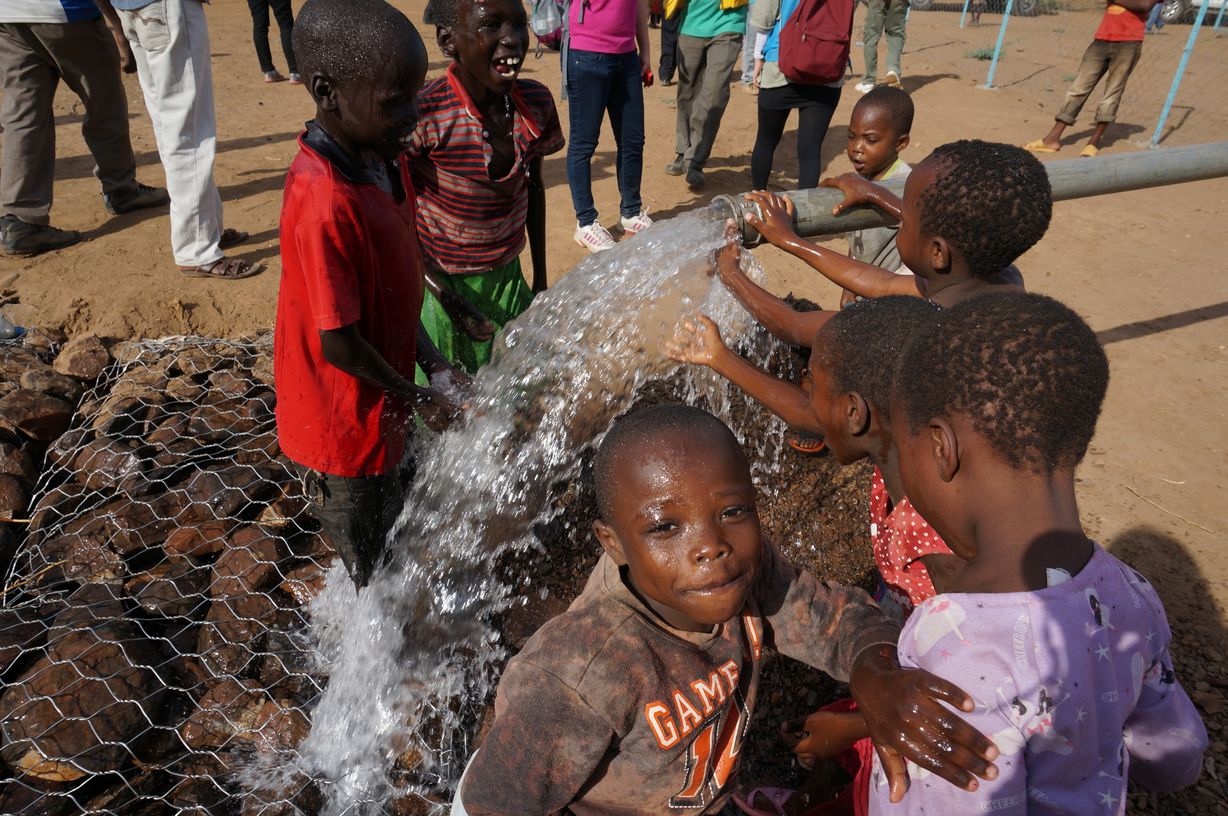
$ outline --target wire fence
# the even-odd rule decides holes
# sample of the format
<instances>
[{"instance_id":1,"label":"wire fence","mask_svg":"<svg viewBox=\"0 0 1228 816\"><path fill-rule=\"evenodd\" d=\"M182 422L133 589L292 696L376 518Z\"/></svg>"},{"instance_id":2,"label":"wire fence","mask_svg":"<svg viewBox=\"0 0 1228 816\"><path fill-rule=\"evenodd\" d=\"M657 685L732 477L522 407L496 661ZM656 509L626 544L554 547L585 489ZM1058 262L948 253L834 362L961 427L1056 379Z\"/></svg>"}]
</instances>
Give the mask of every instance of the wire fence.
<instances>
[{"instance_id":1,"label":"wire fence","mask_svg":"<svg viewBox=\"0 0 1228 816\"><path fill-rule=\"evenodd\" d=\"M984 0L978 22L973 23L973 3L914 0L908 19L904 69L909 72L920 62L985 86L993 73L990 88L1022 98L1052 116L1060 109L1087 46L1091 43L1105 10L1104 0L1009 0ZM1126 140L1138 146L1188 144L1220 140L1228 129L1228 108L1223 90L1228 84L1228 0L1200 0L1183 0L1168 0L1162 6L1161 29L1145 36L1140 59L1130 77L1109 140ZM1068 137L1085 138L1093 127L1094 111L1103 90L1103 80L1088 99L1075 127L1068 131ZM862 68L860 48L853 48L854 73ZM855 23L855 35L861 31L863 11Z\"/></svg>"},{"instance_id":2,"label":"wire fence","mask_svg":"<svg viewBox=\"0 0 1228 816\"><path fill-rule=\"evenodd\" d=\"M8 770L0 782L0 812L7 814L284 814L313 811L314 786L308 779L290 780L280 790L253 793L240 787L235 774L257 752L292 750L309 732L308 710L326 682L317 657L300 637L307 623L302 607L322 586L334 552L308 521L296 473L278 451L273 410L271 340L267 336L252 343L183 338L129 344L83 399L68 430L47 448L47 465L32 492L27 534L8 571L0 617L0 753Z\"/></svg>"}]
</instances>

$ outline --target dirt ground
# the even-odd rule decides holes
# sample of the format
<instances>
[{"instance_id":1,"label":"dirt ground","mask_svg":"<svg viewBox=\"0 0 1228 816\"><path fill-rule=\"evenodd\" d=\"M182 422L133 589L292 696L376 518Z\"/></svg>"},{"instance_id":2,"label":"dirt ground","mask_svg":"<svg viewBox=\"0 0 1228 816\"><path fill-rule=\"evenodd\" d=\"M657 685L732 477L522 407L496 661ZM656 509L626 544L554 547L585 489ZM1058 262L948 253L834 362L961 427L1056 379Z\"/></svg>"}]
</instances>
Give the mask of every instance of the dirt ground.
<instances>
[{"instance_id":1,"label":"dirt ground","mask_svg":"<svg viewBox=\"0 0 1228 816\"><path fill-rule=\"evenodd\" d=\"M1030 288L1069 302L1099 332L1111 358L1113 379L1097 437L1080 474L1080 498L1088 532L1151 577L1166 602L1173 625L1178 670L1206 714L1223 765L1228 635L1228 559L1222 540L1228 530L1216 498L1228 487L1228 337L1224 224L1228 206L1228 181L1222 179L1059 204L1047 238L1020 261ZM148 212L113 218L105 215L80 131L81 107L69 91L57 97L56 226L86 231L89 241L63 252L30 260L0 259L0 289L12 290L6 314L27 325L62 325L72 333L90 329L113 339L177 334L242 335L273 324L278 281L277 219L284 173L295 152L294 137L313 109L303 88L262 84L251 44L247 8L240 0L217 0L209 6L218 114L217 177L226 206L227 224L253 233L239 256L268 264L267 272L252 280L226 283L182 279L173 267L165 212ZM938 144L966 136L1017 143L1041 136L1052 120L1034 97L1011 88L980 91L984 62L966 69L968 46L992 40L984 26L974 35L958 30L958 13L915 14L903 67L919 113L906 158L915 162ZM736 86L709 167L707 189L698 196L660 169L673 156L673 87L648 90L644 200L657 219L703 204L718 193L742 193L749 185L749 155L755 131L755 99ZM546 160L550 278L557 281L583 252L570 240L574 224L561 153ZM832 303L837 291L823 279L772 248L758 249L774 289ZM135 77L127 78L132 139L144 183L163 184L149 121ZM612 139L607 129L594 163L595 195L605 223L617 214ZM831 173L850 169L840 143L856 93L848 86L824 147ZM1141 116L1109 130L1109 153L1132 151L1139 132L1155 123ZM774 186L787 190L796 170L790 130L778 153ZM1205 775L1199 810L1228 813L1223 785ZM528 61L524 74L558 89L557 56ZM422 0L396 3L420 21ZM432 45L431 76L446 65ZM1168 28L1169 41L1183 40L1183 27ZM1081 46L1065 55L1073 72ZM1082 124L1069 131L1076 138L1091 131Z\"/></svg>"}]
</instances>

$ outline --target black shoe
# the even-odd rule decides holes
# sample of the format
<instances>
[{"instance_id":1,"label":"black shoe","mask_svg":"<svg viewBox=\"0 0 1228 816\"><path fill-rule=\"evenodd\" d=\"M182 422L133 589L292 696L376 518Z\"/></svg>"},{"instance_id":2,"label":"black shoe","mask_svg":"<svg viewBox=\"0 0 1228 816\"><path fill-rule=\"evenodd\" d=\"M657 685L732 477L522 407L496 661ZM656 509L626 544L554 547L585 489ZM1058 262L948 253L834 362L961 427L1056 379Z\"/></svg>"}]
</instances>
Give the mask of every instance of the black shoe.
<instances>
[{"instance_id":1,"label":"black shoe","mask_svg":"<svg viewBox=\"0 0 1228 816\"><path fill-rule=\"evenodd\" d=\"M12 215L6 215L0 221L0 238L6 255L28 257L51 251L62 249L80 242L83 238L79 232L68 230L61 230L50 226L29 224Z\"/></svg>"},{"instance_id":2,"label":"black shoe","mask_svg":"<svg viewBox=\"0 0 1228 816\"><path fill-rule=\"evenodd\" d=\"M686 174L686 181L689 187L694 190L699 190L703 189L705 182L704 174L701 168L691 167Z\"/></svg>"},{"instance_id":3,"label":"black shoe","mask_svg":"<svg viewBox=\"0 0 1228 816\"><path fill-rule=\"evenodd\" d=\"M104 203L107 211L116 215L125 214L140 209L165 205L169 200L167 189L138 184L136 190L119 192L103 193Z\"/></svg>"},{"instance_id":4,"label":"black shoe","mask_svg":"<svg viewBox=\"0 0 1228 816\"><path fill-rule=\"evenodd\" d=\"M681 176L685 172L683 159L681 155L679 155L672 161L665 166L664 171L667 175L676 176Z\"/></svg>"}]
</instances>

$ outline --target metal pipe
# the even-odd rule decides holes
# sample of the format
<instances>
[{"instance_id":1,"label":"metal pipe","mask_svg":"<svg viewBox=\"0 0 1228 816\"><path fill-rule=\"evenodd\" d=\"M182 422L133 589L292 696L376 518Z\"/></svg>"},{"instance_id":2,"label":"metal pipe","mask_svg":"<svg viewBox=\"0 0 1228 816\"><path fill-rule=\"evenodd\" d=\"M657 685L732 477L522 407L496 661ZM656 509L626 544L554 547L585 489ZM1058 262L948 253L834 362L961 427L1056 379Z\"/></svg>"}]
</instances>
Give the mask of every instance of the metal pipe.
<instances>
[{"instance_id":1,"label":"metal pipe","mask_svg":"<svg viewBox=\"0 0 1228 816\"><path fill-rule=\"evenodd\" d=\"M1058 201L1228 176L1228 141L1159 150L1046 162L1054 200ZM796 206L795 227L799 235L810 237L832 235L895 223L888 215L870 206L856 207L838 216L832 216L832 208L842 200L843 194L837 189L821 187L784 193ZM758 233L745 222L745 214L755 208L744 196L720 195L712 201L727 207L741 232L745 246L756 246L761 239ZM882 183L883 187L900 196L905 179L892 179Z\"/></svg>"},{"instance_id":2,"label":"metal pipe","mask_svg":"<svg viewBox=\"0 0 1228 816\"><path fill-rule=\"evenodd\" d=\"M1209 4L1209 0L1202 0L1189 34L1176 71L1150 143L1152 147L1158 146L1162 133L1187 67L1190 55L1193 50Z\"/></svg>"}]
</instances>

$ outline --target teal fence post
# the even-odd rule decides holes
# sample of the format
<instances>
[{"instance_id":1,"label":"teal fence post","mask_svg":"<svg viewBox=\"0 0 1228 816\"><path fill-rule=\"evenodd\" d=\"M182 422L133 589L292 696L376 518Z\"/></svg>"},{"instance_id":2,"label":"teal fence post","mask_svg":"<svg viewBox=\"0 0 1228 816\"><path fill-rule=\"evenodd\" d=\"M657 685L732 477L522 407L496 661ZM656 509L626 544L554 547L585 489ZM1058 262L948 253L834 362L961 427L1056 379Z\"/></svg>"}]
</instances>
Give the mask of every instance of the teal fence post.
<instances>
[{"instance_id":1,"label":"teal fence post","mask_svg":"<svg viewBox=\"0 0 1228 816\"><path fill-rule=\"evenodd\" d=\"M989 89L993 88L993 82L1000 56L1004 43L1005 36L1013 4L1013 0L1007 0L1002 19L994 52L984 88Z\"/></svg>"},{"instance_id":2,"label":"teal fence post","mask_svg":"<svg viewBox=\"0 0 1228 816\"><path fill-rule=\"evenodd\" d=\"M1218 30L1224 17L1225 11L1228 7L1228 0L1226 0L1220 7L1213 27Z\"/></svg>"},{"instance_id":3,"label":"teal fence post","mask_svg":"<svg viewBox=\"0 0 1228 816\"><path fill-rule=\"evenodd\" d=\"M964 0L963 8L961 14L959 26L962 30L965 26L965 22L971 0Z\"/></svg>"},{"instance_id":4,"label":"teal fence post","mask_svg":"<svg viewBox=\"0 0 1228 816\"><path fill-rule=\"evenodd\" d=\"M1200 29L1207 12L1209 0L1203 0L1199 7L1184 49L1150 143L1150 147L1156 147L1160 140L1163 129L1175 99Z\"/></svg>"}]
</instances>

